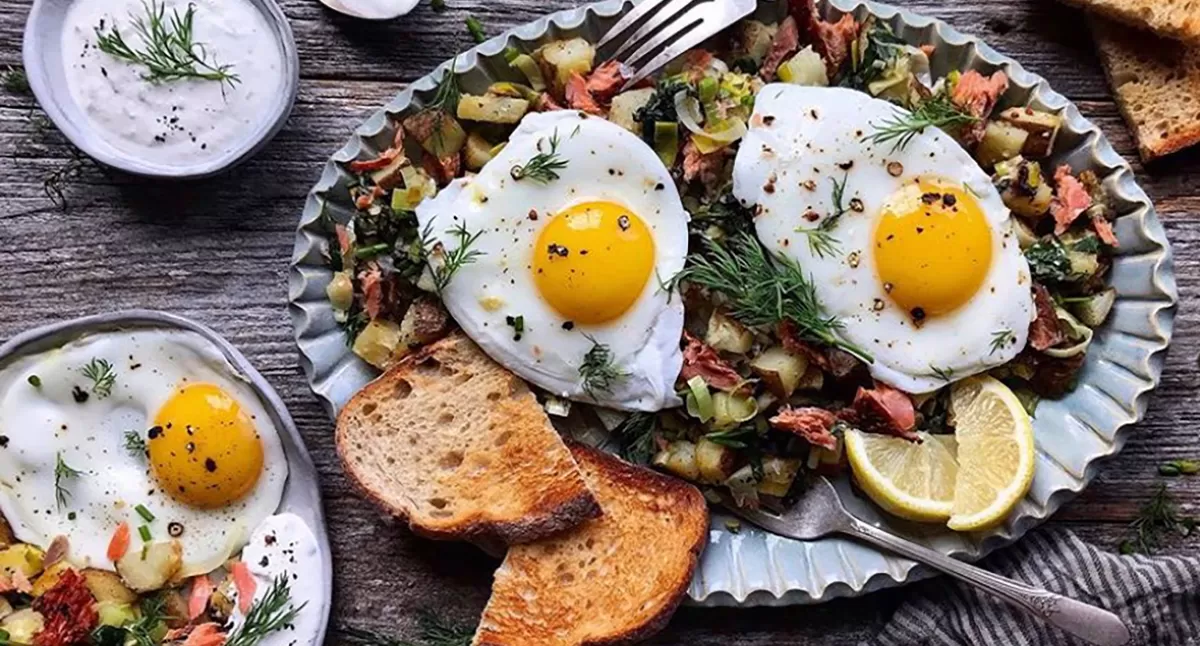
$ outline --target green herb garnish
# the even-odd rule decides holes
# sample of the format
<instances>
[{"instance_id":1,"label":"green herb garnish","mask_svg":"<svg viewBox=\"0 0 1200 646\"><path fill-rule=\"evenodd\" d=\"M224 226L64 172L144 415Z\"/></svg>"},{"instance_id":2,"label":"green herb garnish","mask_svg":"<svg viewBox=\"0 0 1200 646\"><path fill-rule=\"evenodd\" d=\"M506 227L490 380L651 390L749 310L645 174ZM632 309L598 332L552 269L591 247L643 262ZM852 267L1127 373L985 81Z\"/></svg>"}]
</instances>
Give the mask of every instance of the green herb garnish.
<instances>
[{"instance_id":1,"label":"green herb garnish","mask_svg":"<svg viewBox=\"0 0 1200 646\"><path fill-rule=\"evenodd\" d=\"M82 374L92 382L91 391L100 398L104 398L110 395L115 384L116 374L112 365L106 359L94 358L81 369Z\"/></svg>"},{"instance_id":2,"label":"green herb garnish","mask_svg":"<svg viewBox=\"0 0 1200 646\"><path fill-rule=\"evenodd\" d=\"M144 520L148 523L155 521L155 517L143 504L137 504L135 508L136 513Z\"/></svg>"},{"instance_id":3,"label":"green herb garnish","mask_svg":"<svg viewBox=\"0 0 1200 646\"><path fill-rule=\"evenodd\" d=\"M703 438L711 442L734 449L744 449L751 445L750 440L757 438L757 427L752 423L728 429L712 432L704 435Z\"/></svg>"},{"instance_id":4,"label":"green herb garnish","mask_svg":"<svg viewBox=\"0 0 1200 646\"><path fill-rule=\"evenodd\" d=\"M1011 344L1015 341L1015 333L1009 329L1004 329L992 333L991 349L990 354L993 354Z\"/></svg>"},{"instance_id":5,"label":"green herb garnish","mask_svg":"<svg viewBox=\"0 0 1200 646\"><path fill-rule=\"evenodd\" d=\"M167 17L165 3L152 0L142 3L146 16L132 16L133 30L143 41L143 49L136 49L127 43L115 23L106 34L101 25L95 28L98 48L109 55L148 68L141 78L153 84L184 79L210 80L233 86L240 82L240 76L231 72L232 66L209 61L209 53L205 45L194 40L194 20L196 8L190 4L182 17L176 9Z\"/></svg>"},{"instance_id":6,"label":"green herb garnish","mask_svg":"<svg viewBox=\"0 0 1200 646\"><path fill-rule=\"evenodd\" d=\"M932 365L930 365L930 369L933 374L941 380L948 383L954 380L954 370L950 368L943 368Z\"/></svg>"},{"instance_id":7,"label":"green herb garnish","mask_svg":"<svg viewBox=\"0 0 1200 646\"><path fill-rule=\"evenodd\" d=\"M1072 274L1071 263L1061 242L1055 238L1046 238L1035 242L1025 250L1024 255L1030 266L1032 276L1035 281L1043 283L1052 283L1070 280Z\"/></svg>"},{"instance_id":8,"label":"green herb garnish","mask_svg":"<svg viewBox=\"0 0 1200 646\"><path fill-rule=\"evenodd\" d=\"M145 457L147 450L146 440L136 431L127 431L124 436L124 447L129 455L136 458Z\"/></svg>"},{"instance_id":9,"label":"green herb garnish","mask_svg":"<svg viewBox=\"0 0 1200 646\"><path fill-rule=\"evenodd\" d=\"M877 145L892 142L892 152L905 148L912 139L930 127L935 127L944 129L976 123L979 118L965 112L946 95L942 94L933 96L917 106L910 112L898 115L877 125L872 124L875 129L874 133L863 137L862 141Z\"/></svg>"},{"instance_id":10,"label":"green herb garnish","mask_svg":"<svg viewBox=\"0 0 1200 646\"><path fill-rule=\"evenodd\" d=\"M567 161L557 154L559 140L556 129L551 137L539 140L537 147L538 152L527 162L523 165L519 164L513 166L510 170L511 177L515 180L529 179L540 184L546 184L551 181L559 178L557 171L567 167ZM543 143L549 141L549 152L543 152Z\"/></svg>"},{"instance_id":11,"label":"green herb garnish","mask_svg":"<svg viewBox=\"0 0 1200 646\"><path fill-rule=\"evenodd\" d=\"M133 624L128 625L125 629L136 646L160 646L162 640L161 636L165 629L164 625L167 620L173 618L168 615L166 604L166 597L162 594L156 594L152 596L144 597L139 604L141 615ZM124 644L124 639L119 643Z\"/></svg>"},{"instance_id":12,"label":"green herb garnish","mask_svg":"<svg viewBox=\"0 0 1200 646\"><path fill-rule=\"evenodd\" d=\"M468 16L465 20L466 27L470 35L476 44L482 43L487 40L487 36L481 22L473 16Z\"/></svg>"},{"instance_id":13,"label":"green herb garnish","mask_svg":"<svg viewBox=\"0 0 1200 646\"><path fill-rule=\"evenodd\" d=\"M252 605L241 626L237 627L230 632L225 643L226 646L255 646L268 635L294 623L300 612L307 604L301 604L298 608L292 605L290 583L287 574L281 574L273 580L266 594Z\"/></svg>"},{"instance_id":14,"label":"green herb garnish","mask_svg":"<svg viewBox=\"0 0 1200 646\"><path fill-rule=\"evenodd\" d=\"M597 391L610 392L614 386L628 375L616 367L614 357L610 347L597 341L593 337L587 336L594 346L584 356L583 361L579 368L579 373L583 381L583 387L586 393L595 400Z\"/></svg>"},{"instance_id":15,"label":"green herb garnish","mask_svg":"<svg viewBox=\"0 0 1200 646\"><path fill-rule=\"evenodd\" d=\"M56 454L55 479L55 495L57 506L60 510L67 505L71 496L70 492L66 486L66 481L76 478L84 474L80 471L75 469L66 464L60 452Z\"/></svg>"},{"instance_id":16,"label":"green herb garnish","mask_svg":"<svg viewBox=\"0 0 1200 646\"><path fill-rule=\"evenodd\" d=\"M14 94L20 94L25 95L29 94L31 90L27 76L23 68L8 66L6 70L0 74L0 81L7 92Z\"/></svg>"},{"instance_id":17,"label":"green herb garnish","mask_svg":"<svg viewBox=\"0 0 1200 646\"><path fill-rule=\"evenodd\" d=\"M152 540L152 536L148 526L144 525L138 527L138 531L139 535L144 542L148 543Z\"/></svg>"},{"instance_id":18,"label":"green herb garnish","mask_svg":"<svg viewBox=\"0 0 1200 646\"><path fill-rule=\"evenodd\" d=\"M35 388L41 388L42 384L40 377L36 375L30 375L27 380L30 385Z\"/></svg>"},{"instance_id":19,"label":"green herb garnish","mask_svg":"<svg viewBox=\"0 0 1200 646\"><path fill-rule=\"evenodd\" d=\"M371 631L351 628L346 628L341 631L351 643L367 646L469 646L476 631L471 627L452 624L427 611L423 611L418 615L419 640L415 642L395 638Z\"/></svg>"},{"instance_id":20,"label":"green herb garnish","mask_svg":"<svg viewBox=\"0 0 1200 646\"><path fill-rule=\"evenodd\" d=\"M354 250L354 256L358 259L369 259L392 251L392 245L385 243L376 244L358 248Z\"/></svg>"},{"instance_id":21,"label":"green herb garnish","mask_svg":"<svg viewBox=\"0 0 1200 646\"><path fill-rule=\"evenodd\" d=\"M436 290L439 294L447 287L454 274L464 266L474 263L484 252L471 248L483 233L483 229L472 234L463 225L459 224L445 232L457 239L456 248L446 253L444 245L440 243L434 243L431 250L426 253L432 256L440 253L443 257L439 265L429 264Z\"/></svg>"},{"instance_id":22,"label":"green herb garnish","mask_svg":"<svg viewBox=\"0 0 1200 646\"><path fill-rule=\"evenodd\" d=\"M456 114L458 104L461 98L461 92L458 86L455 70L456 70L457 56L452 60L451 67L447 70L438 84L434 98L430 105L431 108L438 108L448 115Z\"/></svg>"},{"instance_id":23,"label":"green herb garnish","mask_svg":"<svg viewBox=\"0 0 1200 646\"><path fill-rule=\"evenodd\" d=\"M525 331L525 323L523 315L516 316L506 316L506 324L514 329L513 341L520 341L522 338Z\"/></svg>"},{"instance_id":24,"label":"green herb garnish","mask_svg":"<svg viewBox=\"0 0 1200 646\"><path fill-rule=\"evenodd\" d=\"M820 258L836 255L840 245L837 239L832 235L832 231L837 225L840 218L847 210L844 201L844 196L848 175L848 170L840 183L836 179L830 178L833 185L832 191L833 211L814 228L797 227L795 231L805 235L808 239L810 250Z\"/></svg>"},{"instance_id":25,"label":"green herb garnish","mask_svg":"<svg viewBox=\"0 0 1200 646\"><path fill-rule=\"evenodd\" d=\"M1188 517L1181 517L1172 496L1165 485L1160 485L1156 492L1141 509L1138 516L1129 526L1130 537L1120 544L1119 551L1123 554L1141 553L1147 555L1151 555L1162 546L1169 533L1175 532L1187 536L1196 528L1196 520Z\"/></svg>"},{"instance_id":26,"label":"green herb garnish","mask_svg":"<svg viewBox=\"0 0 1200 646\"><path fill-rule=\"evenodd\" d=\"M635 412L626 417L614 430L614 435L618 443L619 454L627 461L636 464L648 464L653 457L656 450L655 439L658 428L658 419L656 413L642 412Z\"/></svg>"}]
</instances>

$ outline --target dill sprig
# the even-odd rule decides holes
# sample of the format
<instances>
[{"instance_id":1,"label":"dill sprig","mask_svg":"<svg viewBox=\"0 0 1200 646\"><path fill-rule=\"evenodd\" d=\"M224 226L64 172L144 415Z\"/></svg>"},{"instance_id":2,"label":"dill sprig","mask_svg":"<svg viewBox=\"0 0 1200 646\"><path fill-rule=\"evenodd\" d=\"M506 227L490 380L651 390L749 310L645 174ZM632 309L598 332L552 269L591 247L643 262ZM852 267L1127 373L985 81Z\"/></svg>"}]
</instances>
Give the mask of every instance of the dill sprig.
<instances>
[{"instance_id":1,"label":"dill sprig","mask_svg":"<svg viewBox=\"0 0 1200 646\"><path fill-rule=\"evenodd\" d=\"M160 593L144 598L140 604L141 615L136 621L124 628L137 646L159 646L162 640L157 638L165 621L170 618L167 613L165 596Z\"/></svg>"},{"instance_id":2,"label":"dill sprig","mask_svg":"<svg viewBox=\"0 0 1200 646\"><path fill-rule=\"evenodd\" d=\"M135 33L141 37L143 49L136 49L128 43L115 23L106 34L100 25L95 28L98 48L109 55L148 68L141 78L152 83L158 83L186 79L210 80L233 86L240 82L240 77L231 71L232 65L209 62L209 52L204 44L195 41L193 31L196 8L190 4L182 16L173 8L170 17L166 16L166 5L155 0L143 3L146 16L131 16Z\"/></svg>"},{"instance_id":3,"label":"dill sprig","mask_svg":"<svg viewBox=\"0 0 1200 646\"><path fill-rule=\"evenodd\" d=\"M445 232L455 237L457 243L455 248L449 252L445 251L445 246L440 243L434 243L432 251L427 253L432 256L439 253L443 256L439 265L429 264L436 290L439 294L447 287L455 273L464 266L474 263L484 252L471 248L483 233L482 229L472 234L463 225L459 224Z\"/></svg>"},{"instance_id":4,"label":"dill sprig","mask_svg":"<svg viewBox=\"0 0 1200 646\"><path fill-rule=\"evenodd\" d=\"M707 249L702 253L689 255L689 265L672 280L684 281L722 295L727 299L730 315L747 326L767 326L789 321L796 327L799 335L805 339L843 349L868 362L872 361L870 355L853 345L840 340L835 333L842 326L838 318L825 315L816 294L815 286L796 263L788 258L771 256L750 233L742 233L730 236L725 246L706 240Z\"/></svg>"},{"instance_id":5,"label":"dill sprig","mask_svg":"<svg viewBox=\"0 0 1200 646\"><path fill-rule=\"evenodd\" d=\"M127 431L124 435L124 447L130 456L137 458L145 457L147 449L146 441L137 431Z\"/></svg>"},{"instance_id":6,"label":"dill sprig","mask_svg":"<svg viewBox=\"0 0 1200 646\"><path fill-rule=\"evenodd\" d=\"M1154 495L1141 509L1138 516L1129 526L1129 537L1120 544L1119 551L1123 554L1141 553L1147 555L1151 555L1162 546L1169 533L1174 532L1187 535L1194 531L1197 523L1195 519L1180 516L1176 505L1165 484L1160 484Z\"/></svg>"},{"instance_id":7,"label":"dill sprig","mask_svg":"<svg viewBox=\"0 0 1200 646\"><path fill-rule=\"evenodd\" d=\"M931 364L930 367L932 374L942 381L949 383L954 380L954 370L950 368L946 368L935 366Z\"/></svg>"},{"instance_id":8,"label":"dill sprig","mask_svg":"<svg viewBox=\"0 0 1200 646\"><path fill-rule=\"evenodd\" d=\"M945 94L938 94L918 105L910 112L898 115L880 124L871 124L875 129L874 133L863 137L862 141L877 145L892 142L892 151L903 149L919 134L923 133L927 127L935 127L944 129L972 124L978 121L978 118L964 111Z\"/></svg>"},{"instance_id":9,"label":"dill sprig","mask_svg":"<svg viewBox=\"0 0 1200 646\"><path fill-rule=\"evenodd\" d=\"M587 336L588 340L592 342L592 348L586 353L578 370L583 382L584 391L595 400L597 391L610 392L615 385L628 376L615 366L615 358L610 347L599 342L591 336Z\"/></svg>"},{"instance_id":10,"label":"dill sprig","mask_svg":"<svg viewBox=\"0 0 1200 646\"><path fill-rule=\"evenodd\" d=\"M655 439L659 424L657 414L647 412L635 412L626 417L614 430L614 434L617 440L619 453L626 461L636 464L648 464L656 451Z\"/></svg>"},{"instance_id":11,"label":"dill sprig","mask_svg":"<svg viewBox=\"0 0 1200 646\"><path fill-rule=\"evenodd\" d=\"M837 225L841 217L847 210L844 200L845 189L848 178L848 170L840 183L834 178L830 178L833 186L832 193L833 211L815 227L797 227L795 231L806 236L808 240L810 251L820 258L835 256L840 248L840 242L832 235L832 231Z\"/></svg>"},{"instance_id":12,"label":"dill sprig","mask_svg":"<svg viewBox=\"0 0 1200 646\"><path fill-rule=\"evenodd\" d=\"M112 365L106 359L94 358L81 369L82 374L92 382L91 391L100 398L104 398L110 395L115 384L116 374Z\"/></svg>"},{"instance_id":13,"label":"dill sprig","mask_svg":"<svg viewBox=\"0 0 1200 646\"><path fill-rule=\"evenodd\" d=\"M510 174L514 180L529 179L538 183L545 184L560 177L556 171L561 170L567 166L567 161L557 154L559 140L556 129L551 137L541 139L537 144L537 153L527 162L523 165L519 164L513 166L510 170ZM549 141L549 152L543 151L543 143Z\"/></svg>"},{"instance_id":14,"label":"dill sprig","mask_svg":"<svg viewBox=\"0 0 1200 646\"><path fill-rule=\"evenodd\" d=\"M75 469L66 464L60 452L56 454L55 479L55 493L56 503L59 510L66 506L71 497L71 493L67 488L66 481L76 478L84 474L80 471Z\"/></svg>"},{"instance_id":15,"label":"dill sprig","mask_svg":"<svg viewBox=\"0 0 1200 646\"><path fill-rule=\"evenodd\" d=\"M452 624L427 611L422 611L418 617L419 641L415 642L399 639L371 631L352 628L346 628L341 631L351 643L367 646L469 646L476 630L471 627Z\"/></svg>"},{"instance_id":16,"label":"dill sprig","mask_svg":"<svg viewBox=\"0 0 1200 646\"><path fill-rule=\"evenodd\" d=\"M435 96L429 107L437 108L450 115L456 114L458 104L461 98L461 93L456 76L456 71L457 56L452 61L451 65L437 85Z\"/></svg>"},{"instance_id":17,"label":"dill sprig","mask_svg":"<svg viewBox=\"0 0 1200 646\"><path fill-rule=\"evenodd\" d=\"M991 349L990 354L993 354L1011 344L1015 341L1015 333L1009 329L1004 329L992 333Z\"/></svg>"},{"instance_id":18,"label":"dill sprig","mask_svg":"<svg viewBox=\"0 0 1200 646\"><path fill-rule=\"evenodd\" d=\"M307 604L296 606L292 605L290 583L287 574L280 574L273 581L266 594L252 605L242 624L230 632L225 643L226 646L255 646L268 635L294 623L300 612Z\"/></svg>"},{"instance_id":19,"label":"dill sprig","mask_svg":"<svg viewBox=\"0 0 1200 646\"><path fill-rule=\"evenodd\" d=\"M734 449L745 449L751 445L751 440L757 437L758 433L755 425L751 423L728 429L711 432L704 435L703 438L711 442Z\"/></svg>"}]
</instances>

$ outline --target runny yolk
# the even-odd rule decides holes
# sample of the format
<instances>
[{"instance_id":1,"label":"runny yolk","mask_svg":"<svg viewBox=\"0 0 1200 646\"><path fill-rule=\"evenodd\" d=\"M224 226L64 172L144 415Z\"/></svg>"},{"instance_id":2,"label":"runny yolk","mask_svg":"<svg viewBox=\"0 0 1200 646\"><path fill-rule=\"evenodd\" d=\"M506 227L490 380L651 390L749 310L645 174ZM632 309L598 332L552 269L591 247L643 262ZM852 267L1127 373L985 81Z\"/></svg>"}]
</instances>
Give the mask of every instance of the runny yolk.
<instances>
[{"instance_id":1,"label":"runny yolk","mask_svg":"<svg viewBox=\"0 0 1200 646\"><path fill-rule=\"evenodd\" d=\"M975 197L960 185L934 179L923 178L906 185L894 193L884 202L874 236L876 273L884 289L895 303L917 320L952 312L972 299L986 279L992 261L992 233L986 218Z\"/></svg>"},{"instance_id":2,"label":"runny yolk","mask_svg":"<svg viewBox=\"0 0 1200 646\"><path fill-rule=\"evenodd\" d=\"M532 266L535 282L542 298L566 320L584 324L599 324L615 319L628 310L640 297L652 273L655 262L655 247L651 232L642 219L623 206L609 202L587 202L572 206L553 216L543 228L534 248Z\"/></svg>"},{"instance_id":3,"label":"runny yolk","mask_svg":"<svg viewBox=\"0 0 1200 646\"><path fill-rule=\"evenodd\" d=\"M216 385L200 383L184 386L178 389L156 415L147 444L151 469L160 488L177 501L200 509L213 509L233 503L248 493L256 484L263 469L264 453L261 439L256 430L254 422L237 401Z\"/></svg>"}]
</instances>

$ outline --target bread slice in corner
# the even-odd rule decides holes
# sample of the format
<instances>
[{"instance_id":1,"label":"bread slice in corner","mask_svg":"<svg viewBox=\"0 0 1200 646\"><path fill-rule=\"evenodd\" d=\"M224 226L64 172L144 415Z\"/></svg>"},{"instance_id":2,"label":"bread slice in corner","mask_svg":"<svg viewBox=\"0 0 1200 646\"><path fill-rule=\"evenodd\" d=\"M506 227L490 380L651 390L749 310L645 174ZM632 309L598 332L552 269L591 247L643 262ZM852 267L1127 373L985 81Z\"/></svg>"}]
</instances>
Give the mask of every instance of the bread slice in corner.
<instances>
[{"instance_id":1,"label":"bread slice in corner","mask_svg":"<svg viewBox=\"0 0 1200 646\"><path fill-rule=\"evenodd\" d=\"M430 538L467 540L489 545L523 543L558 533L599 515L600 509L569 451L526 383L490 359L462 333L456 333L403 359L352 398L337 417L336 446L347 474L371 500L388 512L407 521L413 532Z\"/></svg>"},{"instance_id":2,"label":"bread slice in corner","mask_svg":"<svg viewBox=\"0 0 1200 646\"><path fill-rule=\"evenodd\" d=\"M707 505L700 491L688 483L628 464L599 450L569 442L570 449L605 513L562 535L511 548L495 576L491 596L474 639L473 646L573 646L629 643L645 639L664 627L683 598L707 539L709 518Z\"/></svg>"},{"instance_id":3,"label":"bread slice in corner","mask_svg":"<svg viewBox=\"0 0 1200 646\"><path fill-rule=\"evenodd\" d=\"M1063 0L1067 3L1132 27L1150 32L1156 35L1181 41L1200 44L1200 5L1193 0ZM1180 45L1164 39L1163 43L1176 48Z\"/></svg>"},{"instance_id":4,"label":"bread slice in corner","mask_svg":"<svg viewBox=\"0 0 1200 646\"><path fill-rule=\"evenodd\" d=\"M1102 62L1121 111L1136 139L1140 155L1145 162L1200 143L1200 45L1185 45L1094 16L1091 20L1092 30Z\"/></svg>"}]
</instances>

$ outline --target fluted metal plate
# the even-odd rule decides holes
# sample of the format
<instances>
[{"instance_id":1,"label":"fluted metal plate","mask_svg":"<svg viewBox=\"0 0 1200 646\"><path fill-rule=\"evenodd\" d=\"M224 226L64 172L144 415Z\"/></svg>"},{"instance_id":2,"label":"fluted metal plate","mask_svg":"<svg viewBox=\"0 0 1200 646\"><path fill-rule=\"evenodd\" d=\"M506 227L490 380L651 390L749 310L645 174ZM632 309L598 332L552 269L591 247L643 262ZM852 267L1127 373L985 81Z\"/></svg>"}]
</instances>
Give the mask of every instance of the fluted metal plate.
<instances>
[{"instance_id":1,"label":"fluted metal plate","mask_svg":"<svg viewBox=\"0 0 1200 646\"><path fill-rule=\"evenodd\" d=\"M1091 482L1103 458L1120 451L1130 427L1144 416L1151 392L1159 380L1172 330L1177 296L1169 244L1150 200L1136 183L1133 172L1096 127L1046 81L979 41L936 20L880 3L833 0L822 7L831 18L849 12L861 19L872 13L912 44L936 46L930 61L935 79L953 70L1005 71L1012 82L1000 106L1026 105L1062 113L1066 120L1050 164L1069 163L1074 170L1095 170L1113 196L1118 215L1115 228L1120 244L1110 277L1119 294L1111 319L1098 331L1076 390L1062 400L1041 402L1034 423L1037 445L1037 469L1031 490L1004 525L981 534L959 534L943 528L911 524L886 517L842 482L838 485L847 505L861 517L948 554L973 560L1014 541L1048 517ZM714 606L807 604L856 595L928 576L929 572L915 564L849 541L830 539L806 543L773 537L746 526L736 535L725 528L725 517L714 513L709 545L688 593L694 603ZM349 351L323 291L331 276L322 259L327 244L317 220L323 214L344 221L354 212L346 189L353 180L341 166L350 159L371 157L390 143L396 115L431 98L435 84L452 62L447 61L431 74L416 81L362 125L346 145L332 157L308 198L302 215L289 276L291 311L305 374L330 415L377 374ZM518 80L500 55L507 44L529 50L546 41L577 35L595 41L634 3L612 0L550 15L492 39L459 56L457 63L466 91L481 92L492 80ZM777 19L785 9L781 1L759 4L759 17Z\"/></svg>"}]
</instances>

